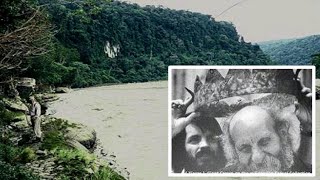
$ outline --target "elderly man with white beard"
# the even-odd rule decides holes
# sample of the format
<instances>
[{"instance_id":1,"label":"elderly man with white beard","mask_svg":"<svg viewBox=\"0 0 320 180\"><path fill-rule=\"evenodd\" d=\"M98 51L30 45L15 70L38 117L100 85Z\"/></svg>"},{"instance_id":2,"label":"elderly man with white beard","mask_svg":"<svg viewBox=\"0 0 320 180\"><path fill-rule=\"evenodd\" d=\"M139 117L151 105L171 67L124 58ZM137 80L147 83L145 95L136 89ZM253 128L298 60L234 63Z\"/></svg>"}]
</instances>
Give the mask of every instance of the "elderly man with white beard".
<instances>
[{"instance_id":1,"label":"elderly man with white beard","mask_svg":"<svg viewBox=\"0 0 320 180\"><path fill-rule=\"evenodd\" d=\"M312 155L311 136L312 127L311 124L311 96L310 89L303 87L302 90L303 95L299 99L299 103L295 102L296 111L291 114L286 111L280 112L275 112L269 109L257 106L248 106L243 108L232 116L226 123L224 127L224 149L228 164L224 171L231 172L311 172L311 162L308 162L308 156ZM299 151L294 152L292 136L296 136L296 134L289 133L290 121L295 116L300 121L301 131L301 139Z\"/></svg>"},{"instance_id":2,"label":"elderly man with white beard","mask_svg":"<svg viewBox=\"0 0 320 180\"><path fill-rule=\"evenodd\" d=\"M284 172L289 173L300 172L304 172L308 173L312 171L312 117L311 112L312 106L311 91L300 82L299 78L303 77L306 83L310 83L308 73L311 74L311 69L306 69L302 71L303 75L298 76L301 70L285 69L230 69L222 76L222 72L217 69L208 69L204 82L197 76L194 85L194 99L193 104L194 112L187 116L173 116L172 133L173 138L182 129L188 129L188 124L195 122L200 121L205 117L211 117L210 120L214 121L220 118L217 126L222 125L222 133L219 133L219 139L218 144L222 146L223 153L217 153L224 157L226 161L214 161L223 168L213 168L213 171L207 172L271 172Z\"/></svg>"}]
</instances>

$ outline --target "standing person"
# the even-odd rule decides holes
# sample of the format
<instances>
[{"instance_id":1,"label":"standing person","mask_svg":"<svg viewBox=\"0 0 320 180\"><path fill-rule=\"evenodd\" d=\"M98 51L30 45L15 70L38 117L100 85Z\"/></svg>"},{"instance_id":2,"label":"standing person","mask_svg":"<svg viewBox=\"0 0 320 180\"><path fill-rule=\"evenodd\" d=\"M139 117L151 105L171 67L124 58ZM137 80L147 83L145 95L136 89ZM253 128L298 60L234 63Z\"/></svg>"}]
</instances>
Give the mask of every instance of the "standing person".
<instances>
[{"instance_id":1,"label":"standing person","mask_svg":"<svg viewBox=\"0 0 320 180\"><path fill-rule=\"evenodd\" d=\"M42 141L41 122L41 117L40 119L41 111L41 105L36 100L34 96L30 96L31 105L30 110L31 121L33 129L35 134L36 140L38 140Z\"/></svg>"}]
</instances>

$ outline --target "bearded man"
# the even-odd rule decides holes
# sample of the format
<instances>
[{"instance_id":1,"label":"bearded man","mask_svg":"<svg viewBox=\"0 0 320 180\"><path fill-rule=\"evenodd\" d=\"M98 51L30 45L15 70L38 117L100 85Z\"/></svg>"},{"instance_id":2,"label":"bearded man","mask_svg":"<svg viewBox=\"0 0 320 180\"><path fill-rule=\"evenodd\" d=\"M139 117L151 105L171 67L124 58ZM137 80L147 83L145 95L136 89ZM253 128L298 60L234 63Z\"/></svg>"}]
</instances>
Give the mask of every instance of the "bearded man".
<instances>
[{"instance_id":1,"label":"bearded man","mask_svg":"<svg viewBox=\"0 0 320 180\"><path fill-rule=\"evenodd\" d=\"M220 153L226 160L224 169L220 170L211 164L215 172L311 172L312 166L311 160L312 154L312 140L311 91L300 82L298 77L300 70L284 69L229 69L226 75L222 76L217 69L209 69L207 73L204 84L197 76L194 86L194 103L193 101L194 112L187 116L173 116L172 133L173 140L177 136L178 132L188 132L188 127L194 122L201 121L207 117L215 122L215 117L231 117L222 121L224 124L222 134L214 134L222 137L221 143L223 147L224 153ZM184 147L187 150L188 135L184 135ZM193 128L199 130L200 134L205 134L201 128ZM192 157L190 152L188 162L192 162ZM312 71L306 70L306 74Z\"/></svg>"},{"instance_id":2,"label":"bearded man","mask_svg":"<svg viewBox=\"0 0 320 180\"><path fill-rule=\"evenodd\" d=\"M223 150L221 144L221 136L222 132L218 123L214 118L201 116L194 118L192 122L185 127L177 136L173 138L172 154L173 166L175 172L187 172L191 173L200 172L221 172L221 170L225 165L225 159L223 154Z\"/></svg>"},{"instance_id":3,"label":"bearded man","mask_svg":"<svg viewBox=\"0 0 320 180\"><path fill-rule=\"evenodd\" d=\"M258 106L248 106L243 108L232 116L226 123L224 127L224 149L228 163L224 171L231 172L311 172L311 162L308 162L308 158L312 154L311 147L311 96L310 89L304 88L301 91L306 95L304 98L300 98L300 103L295 102L296 111L291 113L288 111L277 111L277 112ZM299 150L295 151L296 141L298 132L294 133L290 132L289 129L293 125L289 122L296 118L300 121L301 131L301 137Z\"/></svg>"},{"instance_id":4,"label":"bearded man","mask_svg":"<svg viewBox=\"0 0 320 180\"><path fill-rule=\"evenodd\" d=\"M174 100L172 104L172 167L174 172L178 173L184 172L188 173L205 172L220 172L225 165L225 158L223 154L223 150L221 144L221 137L222 131L218 123L215 118L207 116L198 112L194 113L186 114L186 110L193 100L193 94L194 93L187 89L187 90L192 96L192 97L184 101L180 100Z\"/></svg>"}]
</instances>

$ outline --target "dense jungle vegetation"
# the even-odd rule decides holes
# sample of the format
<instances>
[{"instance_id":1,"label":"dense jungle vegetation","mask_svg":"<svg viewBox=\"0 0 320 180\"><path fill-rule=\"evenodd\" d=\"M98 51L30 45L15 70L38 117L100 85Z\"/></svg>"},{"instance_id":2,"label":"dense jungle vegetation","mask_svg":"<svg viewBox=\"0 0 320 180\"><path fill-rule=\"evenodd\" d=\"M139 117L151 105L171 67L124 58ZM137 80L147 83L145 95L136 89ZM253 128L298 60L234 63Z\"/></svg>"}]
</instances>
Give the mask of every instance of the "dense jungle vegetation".
<instances>
[{"instance_id":1,"label":"dense jungle vegetation","mask_svg":"<svg viewBox=\"0 0 320 180\"><path fill-rule=\"evenodd\" d=\"M0 98L3 103L2 85L12 83L15 77L27 77L36 78L38 86L60 86L83 87L108 83L140 82L167 79L167 66L172 65L265 65L276 63L262 52L259 46L244 41L230 22L218 22L209 15L180 10L172 10L167 8L150 6L143 7L133 4L110 0L1 0L0 8ZM59 120L46 125L44 129L45 139L41 144L50 151L50 156L56 158L57 164L63 167L58 169L57 176L63 179L124 179L105 165L99 169L95 168L96 160L89 154L63 146L66 142L62 135L67 126L64 122ZM12 126L14 119L22 114L14 114L0 103L0 164L0 178L5 179L40 179L40 177L24 165L42 159L35 151L40 147L31 147L27 145L17 146L11 142L12 138L20 135L12 130ZM313 64L320 69L320 55L313 55ZM311 46L307 43L302 45L306 47L316 46L310 40ZM97 169L94 173L88 174L88 169ZM23 127L21 131L28 130ZM277 60L272 55L271 59ZM292 61L287 64L299 61Z\"/></svg>"},{"instance_id":2,"label":"dense jungle vegetation","mask_svg":"<svg viewBox=\"0 0 320 180\"><path fill-rule=\"evenodd\" d=\"M7 71L1 78L13 75L26 76L36 78L38 83L60 86L85 87L103 83L138 82L167 79L167 65L227 65L236 64L240 65L251 64L272 64L273 62L260 50L259 46L244 41L231 23L215 21L211 16L187 11L180 11L151 6L141 7L139 5L109 0L100 0L96 1L90 0L69 1L55 0L44 0L12 1L6 0L1 2L2 15L1 22L1 43L12 42L12 37L5 37L8 33L15 32L18 36L21 31L16 31L29 25L34 28L27 32L32 36L28 41L29 50L20 51L26 44L21 43L21 48L10 54L10 46L1 50L1 57L10 61L15 56L17 66L7 68L0 66ZM22 41L26 39L16 39Z\"/></svg>"},{"instance_id":3,"label":"dense jungle vegetation","mask_svg":"<svg viewBox=\"0 0 320 180\"><path fill-rule=\"evenodd\" d=\"M320 52L320 35L315 35L311 36L305 37L304 38L284 40L279 40L259 43L259 45L264 52L265 53L270 56L271 59L279 63L279 64L296 65L302 65L311 64L312 56L315 54Z\"/></svg>"},{"instance_id":4,"label":"dense jungle vegetation","mask_svg":"<svg viewBox=\"0 0 320 180\"><path fill-rule=\"evenodd\" d=\"M320 35L312 35L314 36L309 36L302 38L294 39L290 39L270 41L258 43L261 48L263 52L270 56L270 59L275 60L277 64L296 65L315 65L316 69L316 77L320 79L320 55L319 57L320 49Z\"/></svg>"}]
</instances>

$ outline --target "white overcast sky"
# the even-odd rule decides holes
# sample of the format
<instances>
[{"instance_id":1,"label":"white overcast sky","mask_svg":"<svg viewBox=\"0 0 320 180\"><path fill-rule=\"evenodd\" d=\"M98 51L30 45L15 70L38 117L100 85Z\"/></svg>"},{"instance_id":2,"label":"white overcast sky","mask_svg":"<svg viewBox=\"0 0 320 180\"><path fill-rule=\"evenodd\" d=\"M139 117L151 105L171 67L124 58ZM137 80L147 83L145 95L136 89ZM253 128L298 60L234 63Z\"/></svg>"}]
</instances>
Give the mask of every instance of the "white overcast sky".
<instances>
[{"instance_id":1,"label":"white overcast sky","mask_svg":"<svg viewBox=\"0 0 320 180\"><path fill-rule=\"evenodd\" d=\"M246 41L255 42L282 39L294 38L317 34L320 34L320 0L244 0L243 2L230 9L216 19L218 21L228 21L233 23L240 35L242 35ZM242 0L126 0L124 1L136 3L142 6L149 5L161 5L173 9L181 9L196 12L200 12L204 14L209 14L215 17L222 12Z\"/></svg>"}]
</instances>

